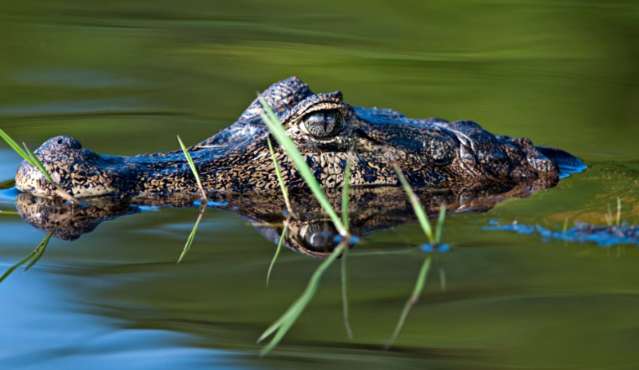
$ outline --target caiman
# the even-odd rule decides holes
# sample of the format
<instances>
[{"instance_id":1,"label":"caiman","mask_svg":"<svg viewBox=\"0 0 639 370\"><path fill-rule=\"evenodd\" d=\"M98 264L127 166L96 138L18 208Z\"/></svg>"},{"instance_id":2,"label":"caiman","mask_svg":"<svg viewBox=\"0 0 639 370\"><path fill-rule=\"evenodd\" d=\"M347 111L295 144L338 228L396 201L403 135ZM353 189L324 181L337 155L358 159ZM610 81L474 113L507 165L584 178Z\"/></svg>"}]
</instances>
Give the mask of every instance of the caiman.
<instances>
[{"instance_id":1,"label":"caiman","mask_svg":"<svg viewBox=\"0 0 639 370\"><path fill-rule=\"evenodd\" d=\"M413 119L393 110L352 106L345 102L340 92L314 94L306 84L294 76L269 86L261 95L277 114L289 135L297 145L315 175L327 190L340 187L345 166L349 159L352 164L352 187L398 187L398 180L391 164L398 164L414 188L452 190L496 187L507 189L522 183L533 183L536 189L554 186L563 174L583 168L583 162L564 151L536 146L528 139L494 135L470 120L450 122L439 118ZM35 152L58 185L77 199L105 195L138 202L197 194L197 184L181 151L130 156L102 155L83 148L79 141L69 136L57 136L46 141ZM205 188L209 192L245 193L250 192L267 194L280 192L267 143L269 133L260 116L261 106L256 99L240 116L236 122L209 138L189 148ZM54 197L57 189L36 169L24 161L16 174L16 189L41 197ZM306 187L281 147L276 150L287 186L292 192Z\"/></svg>"}]
</instances>

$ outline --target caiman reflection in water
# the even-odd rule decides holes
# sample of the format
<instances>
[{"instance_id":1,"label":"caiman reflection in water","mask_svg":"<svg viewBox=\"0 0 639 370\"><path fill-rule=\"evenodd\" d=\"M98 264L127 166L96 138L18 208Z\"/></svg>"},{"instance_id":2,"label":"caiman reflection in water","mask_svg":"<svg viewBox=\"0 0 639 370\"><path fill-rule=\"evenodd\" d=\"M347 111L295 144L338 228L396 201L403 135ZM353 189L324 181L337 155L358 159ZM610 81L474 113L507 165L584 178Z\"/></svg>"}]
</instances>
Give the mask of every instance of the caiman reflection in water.
<instances>
[{"instance_id":1,"label":"caiman reflection in water","mask_svg":"<svg viewBox=\"0 0 639 370\"><path fill-rule=\"evenodd\" d=\"M291 201L294 214L288 214L282 199L276 196L255 195L219 196L213 199L223 205L219 207L238 213L255 227L263 235L276 244L284 227L287 228L285 244L290 249L312 256L323 257L330 253L338 243L337 233L332 223L309 193L299 192L292 195ZM60 200L41 198L22 192L17 198L17 209L22 218L30 224L51 233L56 237L66 240L75 240L84 234L92 231L101 223L118 217L142 212L142 206L107 197L87 198L82 205L69 204ZM350 198L350 228L353 235L364 236L375 231L414 221L414 213L403 190L397 186L365 189L353 189ZM445 204L449 212L482 212L490 209L502 200L512 197L526 197L541 186L533 182L520 184L510 189L488 188L478 190L454 192L449 191L417 192L424 207L430 215L436 213L441 205ZM174 199L166 199L161 206L192 206L193 199ZM329 198L334 205L339 205L341 193L329 192Z\"/></svg>"}]
</instances>

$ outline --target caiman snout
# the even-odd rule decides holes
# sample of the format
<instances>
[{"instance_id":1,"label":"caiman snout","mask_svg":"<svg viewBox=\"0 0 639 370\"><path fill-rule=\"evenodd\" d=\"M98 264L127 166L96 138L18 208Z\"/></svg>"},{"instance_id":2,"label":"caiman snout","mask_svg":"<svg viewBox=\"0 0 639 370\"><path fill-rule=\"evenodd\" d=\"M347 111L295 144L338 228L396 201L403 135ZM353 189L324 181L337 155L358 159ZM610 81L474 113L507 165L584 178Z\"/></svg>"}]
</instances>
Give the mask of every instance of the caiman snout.
<instances>
[{"instance_id":1,"label":"caiman snout","mask_svg":"<svg viewBox=\"0 0 639 370\"><path fill-rule=\"evenodd\" d=\"M44 142L34 153L41 161L51 176L53 181L74 197L81 197L102 195L114 193L113 178L103 166L101 157L93 152L82 148L81 144L77 139L67 136L56 136ZM16 174L16 186L18 190L43 197L53 197L55 193L55 188L38 169L23 161Z\"/></svg>"}]
</instances>

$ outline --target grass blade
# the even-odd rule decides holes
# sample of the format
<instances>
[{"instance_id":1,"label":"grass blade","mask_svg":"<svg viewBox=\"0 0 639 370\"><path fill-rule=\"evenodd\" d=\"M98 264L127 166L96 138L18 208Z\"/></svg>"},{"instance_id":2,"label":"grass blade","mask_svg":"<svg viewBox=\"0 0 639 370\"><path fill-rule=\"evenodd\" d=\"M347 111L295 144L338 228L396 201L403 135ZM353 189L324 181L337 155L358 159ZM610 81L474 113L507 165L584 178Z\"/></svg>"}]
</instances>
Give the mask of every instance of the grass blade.
<instances>
[{"instance_id":1,"label":"grass blade","mask_svg":"<svg viewBox=\"0 0 639 370\"><path fill-rule=\"evenodd\" d=\"M44 165L27 146L24 142L22 147L9 136L4 130L0 129L0 137L21 157L32 166L36 168L45 178L50 183L55 186L55 193L62 198L73 203L79 204L79 201L68 193L54 181Z\"/></svg>"},{"instance_id":2,"label":"grass blade","mask_svg":"<svg viewBox=\"0 0 639 370\"><path fill-rule=\"evenodd\" d=\"M52 232L49 232L39 244L36 248L35 251L34 255L30 262L29 262L25 268L25 271L28 270L34 266L40 259L43 255L46 249L53 234Z\"/></svg>"},{"instance_id":3,"label":"grass blade","mask_svg":"<svg viewBox=\"0 0 639 370\"><path fill-rule=\"evenodd\" d=\"M391 337L387 342L385 348L387 349L391 347L399 335L403 327L408 314L413 306L417 303L425 285L426 278L430 269L431 257L427 256L424 260L421 267L412 293L404 307L394 331Z\"/></svg>"},{"instance_id":4,"label":"grass blade","mask_svg":"<svg viewBox=\"0 0 639 370\"><path fill-rule=\"evenodd\" d=\"M14 211L10 211L0 210L0 215L13 216L18 216L19 214L18 212Z\"/></svg>"},{"instance_id":5,"label":"grass blade","mask_svg":"<svg viewBox=\"0 0 639 370\"><path fill-rule=\"evenodd\" d=\"M270 139L271 138L267 138L267 142L270 153L274 166L276 175L285 203L287 210L289 214L293 214L292 207L290 202L288 190L282 174L281 168L278 161Z\"/></svg>"},{"instance_id":6,"label":"grass blade","mask_svg":"<svg viewBox=\"0 0 639 370\"><path fill-rule=\"evenodd\" d=\"M25 257L13 265L4 272L0 277L0 283L1 283L14 272L17 268L26 263L32 259L36 251L32 251Z\"/></svg>"},{"instance_id":7,"label":"grass blade","mask_svg":"<svg viewBox=\"0 0 639 370\"><path fill-rule=\"evenodd\" d=\"M347 246L347 242L342 242L318 267L314 272L301 296L295 301L283 315L260 336L258 343L275 333L273 339L264 347L260 353L263 356L271 352L276 347L293 324L299 317L303 311L315 294L322 276L327 269L344 250Z\"/></svg>"},{"instance_id":8,"label":"grass blade","mask_svg":"<svg viewBox=\"0 0 639 370\"><path fill-rule=\"evenodd\" d=\"M342 256L341 265L341 293L342 297L343 319L346 332L349 339L353 339L353 332L350 324L349 315L348 292L347 288L348 288L347 262L349 252L349 248L345 248Z\"/></svg>"},{"instance_id":9,"label":"grass blade","mask_svg":"<svg viewBox=\"0 0 639 370\"><path fill-rule=\"evenodd\" d=\"M15 186L15 180L13 179L7 179L9 180L0 181L0 189L7 189L12 187Z\"/></svg>"},{"instance_id":10,"label":"grass blade","mask_svg":"<svg viewBox=\"0 0 639 370\"><path fill-rule=\"evenodd\" d=\"M206 203L203 203L199 210L198 215L190 233L188 236L182 251L176 263L180 263L191 248L192 244L194 240L201 221L206 210Z\"/></svg>"},{"instance_id":11,"label":"grass blade","mask_svg":"<svg viewBox=\"0 0 639 370\"><path fill-rule=\"evenodd\" d=\"M7 278L18 268L26 263L31 262L26 266L25 270L27 270L33 266L40 258L43 254L46 248L53 233L48 233L40 243L26 256L7 269L0 277L0 284Z\"/></svg>"},{"instance_id":12,"label":"grass blade","mask_svg":"<svg viewBox=\"0 0 639 370\"><path fill-rule=\"evenodd\" d=\"M617 205L616 222L616 226L620 226L621 224L621 213L622 211L621 198L617 197Z\"/></svg>"},{"instance_id":13,"label":"grass blade","mask_svg":"<svg viewBox=\"0 0 639 370\"><path fill-rule=\"evenodd\" d=\"M286 236L287 230L287 226L285 226L280 236L275 253L269 265L266 278L266 286L268 287L269 285L271 273L274 266L282 248Z\"/></svg>"},{"instance_id":14,"label":"grass blade","mask_svg":"<svg viewBox=\"0 0 639 370\"><path fill-rule=\"evenodd\" d=\"M55 193L60 197L72 203L79 204L80 202L75 198L68 193L56 182L52 178L52 177L43 164L28 147L23 141L23 147L28 157L27 162L37 169L45 178L48 182L55 186Z\"/></svg>"},{"instance_id":15,"label":"grass blade","mask_svg":"<svg viewBox=\"0 0 639 370\"><path fill-rule=\"evenodd\" d=\"M304 158L293 142L288 136L280 121L263 97L259 96L258 97L264 111L260 113L261 117L276 140L282 146L289 157L294 164L299 174L304 180L323 209L334 224L338 232L343 236L348 236L348 231L333 208L326 195L322 187L307 164Z\"/></svg>"},{"instance_id":16,"label":"grass blade","mask_svg":"<svg viewBox=\"0 0 639 370\"><path fill-rule=\"evenodd\" d=\"M417 218L422 228L430 243L434 245L436 242L435 236L433 234L432 228L429 221L427 216L421 204L419 199L411 187L400 168L394 163L393 167L403 188L406 193L413 208Z\"/></svg>"},{"instance_id":17,"label":"grass blade","mask_svg":"<svg viewBox=\"0 0 639 370\"><path fill-rule=\"evenodd\" d=\"M350 192L351 168L351 161L347 160L343 175L343 183L342 198L341 207L342 221L347 230L350 226L349 216Z\"/></svg>"},{"instance_id":18,"label":"grass blade","mask_svg":"<svg viewBox=\"0 0 639 370\"><path fill-rule=\"evenodd\" d=\"M33 153L23 141L23 146L28 158L27 161L28 162L33 166L37 168L50 183L54 183L54 182L50 174L43 164Z\"/></svg>"},{"instance_id":19,"label":"grass blade","mask_svg":"<svg viewBox=\"0 0 639 370\"><path fill-rule=\"evenodd\" d=\"M8 146L12 148L17 154L25 160L29 162L29 155L21 148L19 144L12 139L4 130L0 129L0 138L2 138Z\"/></svg>"},{"instance_id":20,"label":"grass blade","mask_svg":"<svg viewBox=\"0 0 639 370\"><path fill-rule=\"evenodd\" d=\"M440 206L440 208L437 221L435 235L434 240L436 244L440 244L443 233L443 228L445 223L446 213L446 205L442 203Z\"/></svg>"},{"instance_id":21,"label":"grass blade","mask_svg":"<svg viewBox=\"0 0 639 370\"><path fill-rule=\"evenodd\" d=\"M206 201L208 199L207 194L204 188L195 164L191 156L189 151L184 144L181 139L179 135L177 135L177 139L181 149L186 159L192 173L196 180L199 189L201 193L202 199Z\"/></svg>"}]
</instances>

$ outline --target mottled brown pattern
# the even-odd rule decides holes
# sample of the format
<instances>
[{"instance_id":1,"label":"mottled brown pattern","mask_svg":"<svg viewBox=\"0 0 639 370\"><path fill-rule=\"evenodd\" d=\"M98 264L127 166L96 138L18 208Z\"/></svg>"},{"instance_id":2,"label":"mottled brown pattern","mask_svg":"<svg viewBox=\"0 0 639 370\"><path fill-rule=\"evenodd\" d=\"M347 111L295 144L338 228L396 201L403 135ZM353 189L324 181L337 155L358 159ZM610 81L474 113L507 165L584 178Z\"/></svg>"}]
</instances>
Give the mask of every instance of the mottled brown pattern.
<instances>
[{"instance_id":1,"label":"mottled brown pattern","mask_svg":"<svg viewBox=\"0 0 639 370\"><path fill-rule=\"evenodd\" d=\"M341 186L343 169L348 159L353 163L352 185L356 187L397 186L398 182L390 164L398 163L414 187L432 189L476 189L495 185L513 187L518 183L534 181L544 187L555 185L559 178L559 165L552 155L557 152L565 159L579 161L565 152L535 147L529 139L514 139L489 133L472 121L448 122L441 119L410 119L395 111L387 109L354 107L344 102L340 92L315 94L298 78L293 77L271 85L262 95L275 109L290 136L296 143L317 177L328 190ZM77 140L63 135L47 140L36 152L59 184L75 197L106 195L138 201L148 201L177 196L189 197L197 193L196 184L181 151L125 157L100 155L83 148ZM266 141L268 133L259 115L260 106L255 100L234 124L190 149L207 190L212 192L272 194L279 191ZM16 185L19 190L43 197L54 197L54 190L34 168L24 162L16 174ZM276 148L286 181L292 192L305 186L282 150Z\"/></svg>"},{"instance_id":2,"label":"mottled brown pattern","mask_svg":"<svg viewBox=\"0 0 639 370\"><path fill-rule=\"evenodd\" d=\"M321 257L326 256L337 244L337 233L332 223L313 198L302 192L291 193L291 202L295 213L289 215L278 191L270 194L212 194L212 198L222 204L222 208L238 213L268 239L276 243L284 227L287 227L286 247L301 253ZM51 233L56 237L67 240L73 240L95 229L101 222L142 211L136 204L109 196L86 198L83 205L71 204L60 199L48 199L24 193L17 196L17 209L23 219L32 225ZM414 221L414 213L403 190L398 187L371 187L353 189L350 199L350 230L354 235L363 236L375 231ZM513 188L502 189L495 187L457 192L446 191L440 192L418 191L422 204L432 216L444 203L450 212L481 212L489 209L502 200L512 197L524 197L538 189L536 182L519 184ZM191 198L170 197L157 200L154 204L168 206L192 206ZM341 191L328 191L328 196L335 208L339 208L341 200Z\"/></svg>"}]
</instances>

